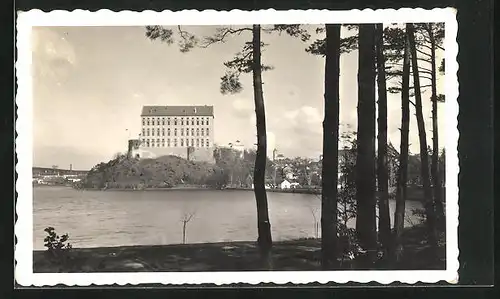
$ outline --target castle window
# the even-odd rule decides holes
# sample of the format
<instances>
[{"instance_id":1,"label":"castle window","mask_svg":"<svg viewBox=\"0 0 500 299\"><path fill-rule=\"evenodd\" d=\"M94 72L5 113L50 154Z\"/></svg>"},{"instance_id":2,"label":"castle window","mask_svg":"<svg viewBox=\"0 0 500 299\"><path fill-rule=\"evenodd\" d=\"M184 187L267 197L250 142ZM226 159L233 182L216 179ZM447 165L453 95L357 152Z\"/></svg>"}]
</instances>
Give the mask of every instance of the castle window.
<instances>
[{"instance_id":1,"label":"castle window","mask_svg":"<svg viewBox=\"0 0 500 299\"><path fill-rule=\"evenodd\" d=\"M186 131L186 136L189 136L189 128L187 128Z\"/></svg>"},{"instance_id":2,"label":"castle window","mask_svg":"<svg viewBox=\"0 0 500 299\"><path fill-rule=\"evenodd\" d=\"M163 116L162 121L162 125L165 125L165 118Z\"/></svg>"},{"instance_id":3,"label":"castle window","mask_svg":"<svg viewBox=\"0 0 500 299\"><path fill-rule=\"evenodd\" d=\"M177 147L177 138L174 138L174 147Z\"/></svg>"},{"instance_id":4,"label":"castle window","mask_svg":"<svg viewBox=\"0 0 500 299\"><path fill-rule=\"evenodd\" d=\"M170 136L171 135L171 131L169 127L167 130L167 136Z\"/></svg>"},{"instance_id":5,"label":"castle window","mask_svg":"<svg viewBox=\"0 0 500 299\"><path fill-rule=\"evenodd\" d=\"M181 118L181 125L184 125L184 120L185 119Z\"/></svg>"},{"instance_id":6,"label":"castle window","mask_svg":"<svg viewBox=\"0 0 500 299\"><path fill-rule=\"evenodd\" d=\"M145 136L150 136L150 130L151 129L147 128L147 135Z\"/></svg>"},{"instance_id":7,"label":"castle window","mask_svg":"<svg viewBox=\"0 0 500 299\"><path fill-rule=\"evenodd\" d=\"M210 143L208 138L207 140L206 138L206 147L209 147L209 143Z\"/></svg>"},{"instance_id":8,"label":"castle window","mask_svg":"<svg viewBox=\"0 0 500 299\"><path fill-rule=\"evenodd\" d=\"M167 147L170 147L170 138L168 138L167 141Z\"/></svg>"},{"instance_id":9,"label":"castle window","mask_svg":"<svg viewBox=\"0 0 500 299\"><path fill-rule=\"evenodd\" d=\"M154 139L151 139L151 147L155 147Z\"/></svg>"},{"instance_id":10,"label":"castle window","mask_svg":"<svg viewBox=\"0 0 500 299\"><path fill-rule=\"evenodd\" d=\"M177 118L174 118L174 125L177 126Z\"/></svg>"},{"instance_id":11,"label":"castle window","mask_svg":"<svg viewBox=\"0 0 500 299\"><path fill-rule=\"evenodd\" d=\"M160 118L157 118L157 125L160 125Z\"/></svg>"},{"instance_id":12,"label":"castle window","mask_svg":"<svg viewBox=\"0 0 500 299\"><path fill-rule=\"evenodd\" d=\"M145 118L142 118L142 125L144 126L146 122Z\"/></svg>"},{"instance_id":13,"label":"castle window","mask_svg":"<svg viewBox=\"0 0 500 299\"><path fill-rule=\"evenodd\" d=\"M154 127L151 131L151 136L152 136L156 135L154 133Z\"/></svg>"},{"instance_id":14,"label":"castle window","mask_svg":"<svg viewBox=\"0 0 500 299\"><path fill-rule=\"evenodd\" d=\"M145 136L146 136L145 133L146 131L143 127L142 131L142 135Z\"/></svg>"},{"instance_id":15,"label":"castle window","mask_svg":"<svg viewBox=\"0 0 500 299\"><path fill-rule=\"evenodd\" d=\"M160 139L157 139L157 147L160 147Z\"/></svg>"},{"instance_id":16,"label":"castle window","mask_svg":"<svg viewBox=\"0 0 500 299\"><path fill-rule=\"evenodd\" d=\"M209 128L206 128L206 136L209 136Z\"/></svg>"},{"instance_id":17,"label":"castle window","mask_svg":"<svg viewBox=\"0 0 500 299\"><path fill-rule=\"evenodd\" d=\"M204 136L204 128L201 128L201 136Z\"/></svg>"},{"instance_id":18,"label":"castle window","mask_svg":"<svg viewBox=\"0 0 500 299\"><path fill-rule=\"evenodd\" d=\"M201 139L201 147L205 146L204 145L204 141L205 140Z\"/></svg>"},{"instance_id":19,"label":"castle window","mask_svg":"<svg viewBox=\"0 0 500 299\"><path fill-rule=\"evenodd\" d=\"M165 139L162 139L161 142L161 146L164 147L165 147Z\"/></svg>"},{"instance_id":20,"label":"castle window","mask_svg":"<svg viewBox=\"0 0 500 299\"><path fill-rule=\"evenodd\" d=\"M196 119L196 124L199 125L199 118Z\"/></svg>"},{"instance_id":21,"label":"castle window","mask_svg":"<svg viewBox=\"0 0 500 299\"><path fill-rule=\"evenodd\" d=\"M146 147L150 147L150 139L146 139Z\"/></svg>"},{"instance_id":22,"label":"castle window","mask_svg":"<svg viewBox=\"0 0 500 299\"><path fill-rule=\"evenodd\" d=\"M174 136L177 136L177 128L174 128Z\"/></svg>"},{"instance_id":23,"label":"castle window","mask_svg":"<svg viewBox=\"0 0 500 299\"><path fill-rule=\"evenodd\" d=\"M162 136L165 136L165 128L162 128Z\"/></svg>"},{"instance_id":24,"label":"castle window","mask_svg":"<svg viewBox=\"0 0 500 299\"><path fill-rule=\"evenodd\" d=\"M196 147L199 147L200 143L199 141L201 140L197 139L196 140Z\"/></svg>"},{"instance_id":25,"label":"castle window","mask_svg":"<svg viewBox=\"0 0 500 299\"><path fill-rule=\"evenodd\" d=\"M184 139L181 138L180 141L180 146L183 147L184 145Z\"/></svg>"},{"instance_id":26,"label":"castle window","mask_svg":"<svg viewBox=\"0 0 500 299\"><path fill-rule=\"evenodd\" d=\"M180 132L181 136L184 136L184 129L182 128L181 127Z\"/></svg>"},{"instance_id":27,"label":"castle window","mask_svg":"<svg viewBox=\"0 0 500 299\"><path fill-rule=\"evenodd\" d=\"M167 125L170 125L170 118L167 118Z\"/></svg>"},{"instance_id":28,"label":"castle window","mask_svg":"<svg viewBox=\"0 0 500 299\"><path fill-rule=\"evenodd\" d=\"M204 121L202 117L201 121L201 125L204 125Z\"/></svg>"},{"instance_id":29,"label":"castle window","mask_svg":"<svg viewBox=\"0 0 500 299\"><path fill-rule=\"evenodd\" d=\"M191 128L191 136L194 136L194 128Z\"/></svg>"},{"instance_id":30,"label":"castle window","mask_svg":"<svg viewBox=\"0 0 500 299\"><path fill-rule=\"evenodd\" d=\"M196 136L199 136L199 128L197 128L196 131Z\"/></svg>"},{"instance_id":31,"label":"castle window","mask_svg":"<svg viewBox=\"0 0 500 299\"><path fill-rule=\"evenodd\" d=\"M195 147L194 146L194 139L191 139L191 146Z\"/></svg>"},{"instance_id":32,"label":"castle window","mask_svg":"<svg viewBox=\"0 0 500 299\"><path fill-rule=\"evenodd\" d=\"M194 118L192 118L191 121L191 125L194 125Z\"/></svg>"},{"instance_id":33,"label":"castle window","mask_svg":"<svg viewBox=\"0 0 500 299\"><path fill-rule=\"evenodd\" d=\"M209 118L207 118L206 121L206 125L209 125Z\"/></svg>"},{"instance_id":34,"label":"castle window","mask_svg":"<svg viewBox=\"0 0 500 299\"><path fill-rule=\"evenodd\" d=\"M150 124L150 120L151 119L147 118L147 123L148 127Z\"/></svg>"},{"instance_id":35,"label":"castle window","mask_svg":"<svg viewBox=\"0 0 500 299\"><path fill-rule=\"evenodd\" d=\"M158 128L157 131L157 136L160 136L160 128Z\"/></svg>"}]
</instances>

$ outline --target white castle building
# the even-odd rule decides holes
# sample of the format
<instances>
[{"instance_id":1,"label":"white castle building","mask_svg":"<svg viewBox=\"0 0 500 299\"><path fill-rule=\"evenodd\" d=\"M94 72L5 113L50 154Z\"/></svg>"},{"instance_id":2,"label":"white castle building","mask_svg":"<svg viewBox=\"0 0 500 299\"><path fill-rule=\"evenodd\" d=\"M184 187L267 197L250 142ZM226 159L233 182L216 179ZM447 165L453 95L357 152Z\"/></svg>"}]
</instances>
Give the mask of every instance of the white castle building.
<instances>
[{"instance_id":1,"label":"white castle building","mask_svg":"<svg viewBox=\"0 0 500 299\"><path fill-rule=\"evenodd\" d=\"M175 155L189 160L200 161L213 161L214 139L214 111L213 106L144 106L141 115L141 132L138 140L129 140L129 152L133 157L146 158L154 158L169 155Z\"/></svg>"}]
</instances>

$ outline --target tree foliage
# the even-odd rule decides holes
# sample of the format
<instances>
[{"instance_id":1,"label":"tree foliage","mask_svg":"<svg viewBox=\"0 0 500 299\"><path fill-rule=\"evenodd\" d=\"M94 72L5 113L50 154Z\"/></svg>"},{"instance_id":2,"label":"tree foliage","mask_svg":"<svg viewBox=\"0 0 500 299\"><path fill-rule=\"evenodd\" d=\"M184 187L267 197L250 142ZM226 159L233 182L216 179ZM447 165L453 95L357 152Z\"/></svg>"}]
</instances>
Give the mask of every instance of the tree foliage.
<instances>
[{"instance_id":1,"label":"tree foliage","mask_svg":"<svg viewBox=\"0 0 500 299\"><path fill-rule=\"evenodd\" d=\"M351 36L346 37L340 39L340 54L345 54L357 49L358 47L358 36L356 32ZM325 38L317 39L310 44L305 50L307 52L314 55L325 56L326 54L326 36ZM358 25L345 24L344 27L351 31L358 31ZM324 27L319 27L315 30L317 34L326 32Z\"/></svg>"},{"instance_id":2,"label":"tree foliage","mask_svg":"<svg viewBox=\"0 0 500 299\"><path fill-rule=\"evenodd\" d=\"M164 26L154 25L149 25L151 26L146 26L146 37L147 37L152 40L159 40L170 45L174 43L173 30L162 27Z\"/></svg>"},{"instance_id":3,"label":"tree foliage","mask_svg":"<svg viewBox=\"0 0 500 299\"><path fill-rule=\"evenodd\" d=\"M226 68L226 73L221 79L220 90L222 94L233 94L241 92L243 90L243 86L240 80L240 75L242 74L251 73L253 70L253 51L252 42L246 42L243 47L241 51L235 54L235 56L230 60L223 63ZM269 65L261 65L261 70L264 71L272 70L274 68ZM262 42L260 42L261 49L268 45Z\"/></svg>"}]
</instances>

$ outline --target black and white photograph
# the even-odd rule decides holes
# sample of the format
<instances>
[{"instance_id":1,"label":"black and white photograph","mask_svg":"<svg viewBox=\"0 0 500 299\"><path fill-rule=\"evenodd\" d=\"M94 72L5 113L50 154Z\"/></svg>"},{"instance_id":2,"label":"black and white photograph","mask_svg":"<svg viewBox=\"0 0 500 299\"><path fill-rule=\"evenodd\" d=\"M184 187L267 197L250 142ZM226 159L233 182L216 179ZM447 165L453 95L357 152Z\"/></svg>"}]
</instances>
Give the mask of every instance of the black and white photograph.
<instances>
[{"instance_id":1,"label":"black and white photograph","mask_svg":"<svg viewBox=\"0 0 500 299\"><path fill-rule=\"evenodd\" d=\"M101 12L68 12L56 14L32 11L19 14L19 86L30 86L18 94L18 211L16 257L16 279L29 285L138 283L339 282L417 282L456 281L458 266L458 190L457 125L458 103L456 22L453 8L416 12L406 10L318 12L316 22L312 11L287 15L287 11L242 13L194 12L168 19L159 15L151 20L139 13Z\"/></svg>"}]
</instances>

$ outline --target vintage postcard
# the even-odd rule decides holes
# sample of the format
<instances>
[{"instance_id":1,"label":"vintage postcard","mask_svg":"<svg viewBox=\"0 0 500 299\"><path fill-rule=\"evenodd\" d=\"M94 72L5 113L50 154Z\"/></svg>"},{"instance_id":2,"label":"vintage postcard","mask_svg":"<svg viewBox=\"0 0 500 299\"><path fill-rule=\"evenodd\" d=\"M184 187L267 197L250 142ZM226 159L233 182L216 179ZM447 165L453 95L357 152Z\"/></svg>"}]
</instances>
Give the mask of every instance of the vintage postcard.
<instances>
[{"instance_id":1,"label":"vintage postcard","mask_svg":"<svg viewBox=\"0 0 500 299\"><path fill-rule=\"evenodd\" d=\"M428 10L418 9L344 11L306 10L138 12L86 11L19 11L17 21L17 113L16 130L17 178L15 280L23 286L138 284L157 283L168 285L195 284L269 283L286 284L369 282L435 283L439 281L458 282L458 137L457 22L454 8Z\"/></svg>"}]
</instances>

